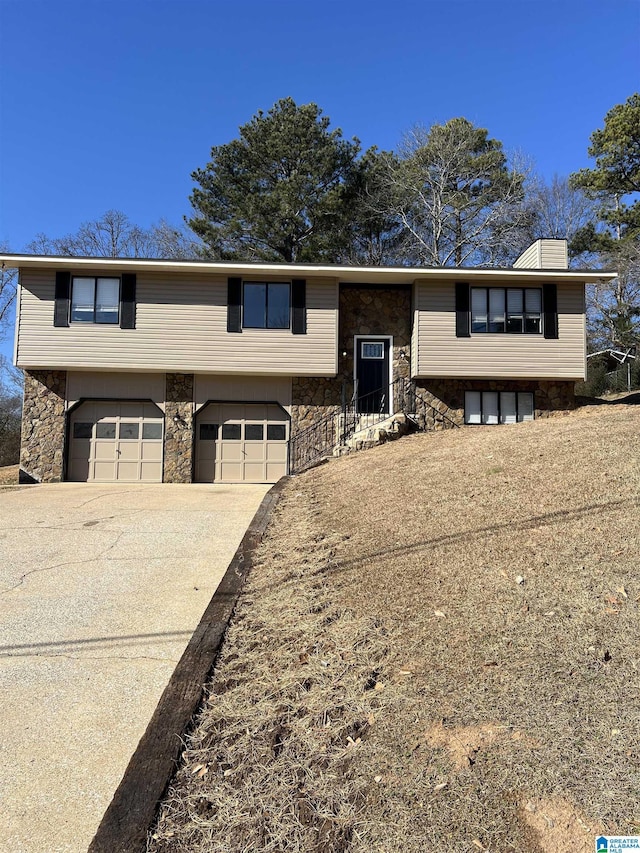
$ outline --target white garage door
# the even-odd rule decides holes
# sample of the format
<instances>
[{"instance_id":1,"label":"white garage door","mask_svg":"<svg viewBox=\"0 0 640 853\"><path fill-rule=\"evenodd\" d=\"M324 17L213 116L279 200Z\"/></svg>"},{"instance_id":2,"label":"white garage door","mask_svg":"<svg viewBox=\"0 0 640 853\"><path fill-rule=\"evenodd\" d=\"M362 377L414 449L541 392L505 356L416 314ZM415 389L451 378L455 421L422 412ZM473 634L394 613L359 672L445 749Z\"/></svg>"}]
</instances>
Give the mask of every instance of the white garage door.
<instances>
[{"instance_id":1,"label":"white garage door","mask_svg":"<svg viewBox=\"0 0 640 853\"><path fill-rule=\"evenodd\" d=\"M196 481L201 482L225 482L274 483L287 473L289 422L288 416L279 406L270 404L211 403L198 414L196 422Z\"/></svg>"},{"instance_id":2,"label":"white garage door","mask_svg":"<svg viewBox=\"0 0 640 853\"><path fill-rule=\"evenodd\" d=\"M163 434L164 416L154 404L141 402L93 401L83 403L72 414L70 420L68 479L72 481L117 482L162 482Z\"/></svg>"}]
</instances>

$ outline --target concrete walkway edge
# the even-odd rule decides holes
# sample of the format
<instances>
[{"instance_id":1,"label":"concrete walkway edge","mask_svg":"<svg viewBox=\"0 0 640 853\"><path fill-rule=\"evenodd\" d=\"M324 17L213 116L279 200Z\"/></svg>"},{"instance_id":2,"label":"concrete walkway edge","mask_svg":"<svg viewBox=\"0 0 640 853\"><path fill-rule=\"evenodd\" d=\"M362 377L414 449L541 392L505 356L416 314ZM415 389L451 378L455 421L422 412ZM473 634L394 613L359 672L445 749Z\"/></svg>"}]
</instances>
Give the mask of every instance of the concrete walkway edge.
<instances>
[{"instance_id":1,"label":"concrete walkway edge","mask_svg":"<svg viewBox=\"0 0 640 853\"><path fill-rule=\"evenodd\" d=\"M264 497L201 620L186 648L129 763L122 779L89 847L88 853L142 853L146 849L147 835L155 819L158 807L177 765L183 745L183 737L201 701L205 683L214 666L238 597L253 561L253 553L260 542L287 478L282 478Z\"/></svg>"}]
</instances>

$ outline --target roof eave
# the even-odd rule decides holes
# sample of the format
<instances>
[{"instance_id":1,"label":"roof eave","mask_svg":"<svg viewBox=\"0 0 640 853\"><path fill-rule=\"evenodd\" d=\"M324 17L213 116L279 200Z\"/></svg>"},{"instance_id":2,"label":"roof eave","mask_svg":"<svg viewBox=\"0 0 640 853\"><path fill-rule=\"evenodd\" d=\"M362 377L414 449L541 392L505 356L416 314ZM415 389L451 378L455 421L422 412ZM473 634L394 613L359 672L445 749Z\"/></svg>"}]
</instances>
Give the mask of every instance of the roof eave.
<instances>
[{"instance_id":1,"label":"roof eave","mask_svg":"<svg viewBox=\"0 0 640 853\"><path fill-rule=\"evenodd\" d=\"M0 254L0 263L11 268L31 269L38 268L82 270L99 267L104 269L167 272L172 271L189 273L216 272L220 274L264 275L282 275L285 270L288 277L299 275L336 278L346 282L362 282L367 278L369 282L406 283L422 279L448 278L473 280L508 277L551 279L592 283L610 280L617 276L617 272L606 270L578 270L499 268L404 267L374 267L304 264L232 263L190 260L51 256L9 254Z\"/></svg>"}]
</instances>

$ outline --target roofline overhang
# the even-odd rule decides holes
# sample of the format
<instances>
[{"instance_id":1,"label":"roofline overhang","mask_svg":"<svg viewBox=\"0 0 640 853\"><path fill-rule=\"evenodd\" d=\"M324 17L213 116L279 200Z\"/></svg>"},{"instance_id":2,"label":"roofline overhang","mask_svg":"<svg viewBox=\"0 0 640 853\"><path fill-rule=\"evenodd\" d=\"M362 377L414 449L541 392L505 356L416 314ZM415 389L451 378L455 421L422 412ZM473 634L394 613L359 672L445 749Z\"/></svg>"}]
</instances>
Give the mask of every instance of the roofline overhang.
<instances>
[{"instance_id":1,"label":"roofline overhang","mask_svg":"<svg viewBox=\"0 0 640 853\"><path fill-rule=\"evenodd\" d=\"M79 271L99 268L117 271L131 270L153 272L216 273L226 275L277 275L313 277L326 277L349 283L374 283L405 284L420 280L436 279L475 280L509 278L584 282L593 283L608 281L616 277L618 272L607 270L564 270L552 269L433 267L381 267L300 264L232 263L189 260L177 260L27 255L6 253L0 255L0 263L9 268L30 269L69 269Z\"/></svg>"}]
</instances>

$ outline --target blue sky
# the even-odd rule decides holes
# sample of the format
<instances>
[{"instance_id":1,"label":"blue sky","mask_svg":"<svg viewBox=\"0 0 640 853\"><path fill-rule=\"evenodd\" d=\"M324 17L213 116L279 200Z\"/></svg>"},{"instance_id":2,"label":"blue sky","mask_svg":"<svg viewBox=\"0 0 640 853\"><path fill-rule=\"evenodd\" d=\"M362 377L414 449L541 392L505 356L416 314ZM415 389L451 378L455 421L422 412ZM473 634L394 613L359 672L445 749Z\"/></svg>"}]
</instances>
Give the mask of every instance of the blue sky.
<instances>
[{"instance_id":1,"label":"blue sky","mask_svg":"<svg viewBox=\"0 0 640 853\"><path fill-rule=\"evenodd\" d=\"M258 109L267 110L280 98L291 95L298 103L316 102L347 137L358 136L365 147L395 148L407 129L462 116L485 128L509 150L518 149L531 157L542 176L563 175L587 165L589 134L603 123L605 112L640 88L640 0L386 0L47 0L0 0L0 241L20 252L38 232L60 237L111 208L122 210L135 222L145 227L163 217L178 223L188 212L192 170L207 163L211 146L230 141Z\"/></svg>"}]
</instances>

